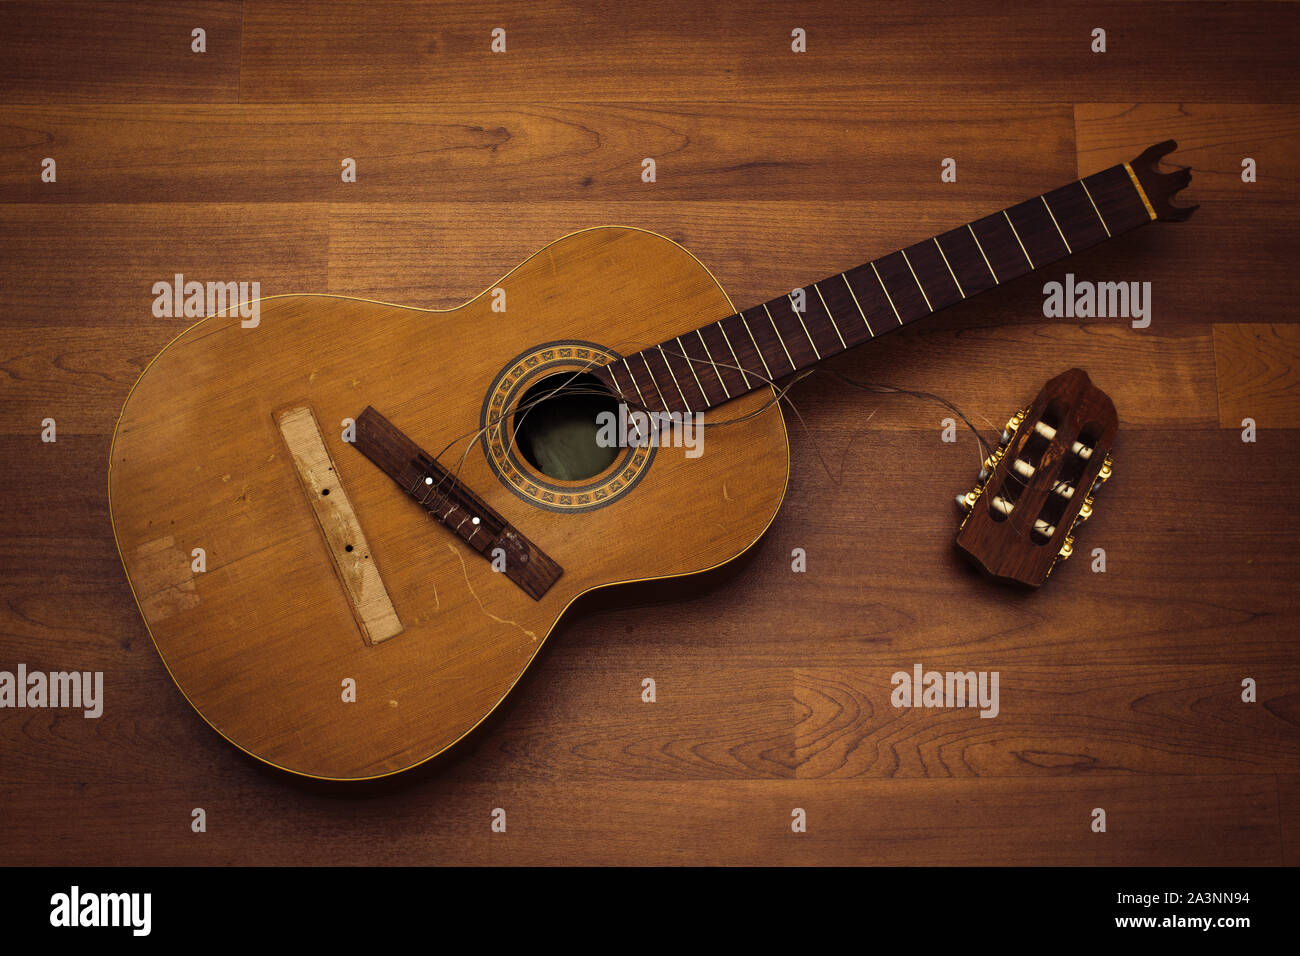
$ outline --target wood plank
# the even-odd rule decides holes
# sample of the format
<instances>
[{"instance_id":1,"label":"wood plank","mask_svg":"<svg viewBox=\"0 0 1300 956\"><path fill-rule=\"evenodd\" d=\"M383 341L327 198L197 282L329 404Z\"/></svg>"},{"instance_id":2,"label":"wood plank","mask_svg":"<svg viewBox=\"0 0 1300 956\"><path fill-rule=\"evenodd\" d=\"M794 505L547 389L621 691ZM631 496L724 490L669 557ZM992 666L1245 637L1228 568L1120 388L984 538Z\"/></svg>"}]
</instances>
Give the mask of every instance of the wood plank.
<instances>
[{"instance_id":1,"label":"wood plank","mask_svg":"<svg viewBox=\"0 0 1300 956\"><path fill-rule=\"evenodd\" d=\"M139 203L105 204L0 204L0 260L5 263L5 296L0 328L80 329L98 346L111 348L113 340L132 354L139 370L168 341L196 320L181 315L155 317L155 282L173 283L176 273L200 282L258 281L262 296L288 292L323 291L327 285L328 207L308 204ZM0 356L16 357L7 341L0 345ZM96 340L96 333L113 331Z\"/></svg>"},{"instance_id":2,"label":"wood plank","mask_svg":"<svg viewBox=\"0 0 1300 956\"><path fill-rule=\"evenodd\" d=\"M960 658L900 660L890 667L798 670L795 689L801 712L795 761L799 777L1069 776L1078 773L1193 774L1258 772L1265 775L1300 763L1295 741L1300 672L1288 663L1246 670L1239 665L1078 667L1009 666L999 669L998 706L987 719L976 709L894 708L891 699L893 673L912 673L916 662L928 671L965 673L977 669ZM1246 704L1241 699L1243 676L1253 676L1268 699Z\"/></svg>"},{"instance_id":3,"label":"wood plank","mask_svg":"<svg viewBox=\"0 0 1300 956\"><path fill-rule=\"evenodd\" d=\"M265 202L482 202L562 200L668 201L686 199L865 199L904 192L936 202L979 197L991 208L1023 189L1045 191L1073 177L1074 120L1069 106L1028 107L1010 121L1002 107L923 107L895 99L872 104L872 137L862 138L858 105L781 105L760 113L736 103L686 103L652 107L603 103L555 104L480 98L420 109L384 102L340 105L5 106L0 136L11 160L0 171L0 202ZM59 161L59 182L40 182L40 162L51 154ZM940 182L940 160L957 157L960 171L957 183ZM341 182L341 162L347 156L357 162L356 183ZM656 182L642 182L642 158L657 158Z\"/></svg>"},{"instance_id":4,"label":"wood plank","mask_svg":"<svg viewBox=\"0 0 1300 956\"><path fill-rule=\"evenodd\" d=\"M606 101L678 101L722 98L751 104L816 100L860 104L906 92L917 103L953 100L1017 104L1130 100L1137 89L1153 100L1259 102L1262 89L1279 102L1294 101L1300 89L1292 65L1298 29L1287 4L1153 4L1065 2L1042 7L995 10L976 0L935 5L917 0L855 9L846 21L843 4L830 0L801 5L796 18L785 8L760 4L698 5L682 1L653 7L570 4L558 16L553 8L515 9L507 17L489 3L465 4L450 18L433 3L403 4L382 18L346 2L247 2L244 9L242 101L363 100L434 102L478 95L487 88L504 98L531 98L540 88L552 102L588 97L596 89ZM1091 53L1091 31L1101 25L1109 32L1106 54ZM490 53L491 29L507 29L507 53ZM807 53L791 52L791 29L807 30ZM575 46L599 51L599 56L575 56Z\"/></svg>"},{"instance_id":5,"label":"wood plank","mask_svg":"<svg viewBox=\"0 0 1300 956\"><path fill-rule=\"evenodd\" d=\"M1300 866L1300 774L1280 774L1278 778L1278 795L1282 834L1282 864L1286 866Z\"/></svg>"},{"instance_id":6,"label":"wood plank","mask_svg":"<svg viewBox=\"0 0 1300 956\"><path fill-rule=\"evenodd\" d=\"M1164 775L1300 773L1294 738L1300 677L1293 663L1167 666L1003 664L978 652L917 661L928 670L967 670L989 666L999 671L999 714L986 720L969 710L895 709L890 702L892 673L913 666L902 646L893 664L824 668L748 662L742 648L685 651L638 630L639 643L611 646L597 656L587 647L558 642L526 677L509 703L466 741L465 753L441 762L433 775L441 782L492 780L506 764L518 782L778 779L1088 777L1103 774ZM106 653L51 646L26 661L30 669L105 670L107 691L104 715L96 721L54 711L33 712L0 728L13 767L8 783L73 783L96 760L105 736L113 738L119 758L113 781L172 775L198 783L205 774L242 772L239 757L191 713L145 644L137 653ZM1242 675L1258 680L1259 703L1240 702ZM656 702L642 701L642 681L655 680Z\"/></svg>"},{"instance_id":7,"label":"wood plank","mask_svg":"<svg viewBox=\"0 0 1300 956\"><path fill-rule=\"evenodd\" d=\"M0 786L0 804L12 809L0 819L0 842L10 849L12 864L325 864L343 857L390 865L417 865L456 859L478 864L537 865L563 860L588 864L869 865L1269 865L1278 862L1278 806L1274 779L1264 776L1196 776L1151 780L1111 774L1064 780L804 781L633 782L575 789L568 781L525 785L506 780L474 785L431 782L373 797L362 814L354 803L329 793L298 792L293 799L300 810L291 826L285 823L283 789L246 784L202 791L163 783L51 786L42 802L27 801L25 789ZM199 836L190 832L191 809L204 807L209 829ZM62 825L72 816L101 820L103 825L85 832ZM1107 832L1094 834L1089 827L1095 807L1107 810ZM792 809L807 812L807 833L791 832ZM506 833L490 831L494 807L506 810Z\"/></svg>"},{"instance_id":8,"label":"wood plank","mask_svg":"<svg viewBox=\"0 0 1300 956\"><path fill-rule=\"evenodd\" d=\"M1201 102L1083 103L1075 104L1076 132L1080 176L1128 160L1160 137L1178 140L1177 164L1191 167L1194 175L1193 201L1228 201L1240 205L1269 202L1294 202L1300 198L1300 163L1293 146L1300 134L1300 105L1275 103L1203 103ZM1250 183L1242 182L1242 159L1249 157L1256 161L1257 181Z\"/></svg>"},{"instance_id":9,"label":"wood plank","mask_svg":"<svg viewBox=\"0 0 1300 956\"><path fill-rule=\"evenodd\" d=\"M240 0L149 0L127 4L103 0L66 0L57 4L23 0L5 4L5 29L0 32L0 62L6 65L0 76L0 101L11 103L99 103L234 102L238 96L242 10ZM206 53L192 52L192 29L206 30ZM39 166L30 173L39 177Z\"/></svg>"},{"instance_id":10,"label":"wood plank","mask_svg":"<svg viewBox=\"0 0 1300 956\"><path fill-rule=\"evenodd\" d=\"M1300 326L1289 324L1243 324L1216 324L1213 328L1220 425L1225 428L1241 429L1244 418L1253 418L1258 428L1300 428L1300 404L1295 400L1300 388Z\"/></svg>"}]
</instances>

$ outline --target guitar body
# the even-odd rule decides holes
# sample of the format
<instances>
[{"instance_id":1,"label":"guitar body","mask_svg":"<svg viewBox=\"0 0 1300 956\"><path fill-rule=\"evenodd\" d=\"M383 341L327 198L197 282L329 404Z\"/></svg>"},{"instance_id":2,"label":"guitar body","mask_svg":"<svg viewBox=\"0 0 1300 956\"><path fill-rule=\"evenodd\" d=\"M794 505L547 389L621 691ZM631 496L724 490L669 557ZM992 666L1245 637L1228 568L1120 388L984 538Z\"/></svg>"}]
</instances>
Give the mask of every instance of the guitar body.
<instances>
[{"instance_id":1,"label":"guitar body","mask_svg":"<svg viewBox=\"0 0 1300 956\"><path fill-rule=\"evenodd\" d=\"M110 508L119 552L151 636L178 688L211 726L252 756L289 771L321 778L359 779L395 773L434 757L472 730L510 692L575 597L614 583L699 572L731 560L755 542L772 521L784 495L790 461L784 424L769 388L745 395L709 415L710 423L757 413L746 421L706 429L701 455L666 444L629 472L621 460L588 482L549 482L522 461L514 479L493 464L479 433L500 384L542 373L579 372L605 350L624 356L736 311L699 260L668 239L628 227L575 232L540 251L478 297L451 311L429 311L332 296L294 295L263 299L256 327L243 327L239 314L207 317L179 336L148 366L128 397L115 433L110 460ZM346 426L370 404L432 455L482 499L564 569L553 585L536 600L452 534L343 437ZM328 489L306 482L278 416L286 408L310 408L329 458L336 510L345 496L350 525L312 497ZM387 606L399 632L381 641L369 640L358 616ZM334 555L340 540L359 527L366 554ZM374 564L350 580L351 559Z\"/></svg>"}]
</instances>

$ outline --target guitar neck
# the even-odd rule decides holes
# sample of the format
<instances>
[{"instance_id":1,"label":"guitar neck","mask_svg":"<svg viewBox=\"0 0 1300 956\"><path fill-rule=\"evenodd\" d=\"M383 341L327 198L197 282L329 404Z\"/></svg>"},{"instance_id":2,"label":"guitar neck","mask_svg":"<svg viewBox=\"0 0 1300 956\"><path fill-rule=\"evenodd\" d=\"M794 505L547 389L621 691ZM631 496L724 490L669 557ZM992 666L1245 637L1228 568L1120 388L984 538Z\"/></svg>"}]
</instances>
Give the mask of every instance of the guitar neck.
<instances>
[{"instance_id":1,"label":"guitar neck","mask_svg":"<svg viewBox=\"0 0 1300 956\"><path fill-rule=\"evenodd\" d=\"M712 408L966 299L1159 218L1184 219L1192 210L1167 204L1175 178L1185 187L1188 178L1155 173L1156 160L1175 146L1165 142L1148 150L1131 163L1120 164L1007 208L620 359L594 372L625 402L654 411L690 413ZM1159 216L1150 195L1154 190L1162 208Z\"/></svg>"}]
</instances>

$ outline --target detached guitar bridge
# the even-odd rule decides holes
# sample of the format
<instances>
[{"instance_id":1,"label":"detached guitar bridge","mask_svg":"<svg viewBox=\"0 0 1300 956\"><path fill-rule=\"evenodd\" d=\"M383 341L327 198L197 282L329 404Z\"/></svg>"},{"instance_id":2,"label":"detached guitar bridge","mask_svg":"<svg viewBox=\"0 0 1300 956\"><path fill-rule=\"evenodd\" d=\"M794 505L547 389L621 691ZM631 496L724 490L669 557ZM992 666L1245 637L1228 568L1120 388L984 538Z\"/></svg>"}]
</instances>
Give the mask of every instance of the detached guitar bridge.
<instances>
[{"instance_id":1,"label":"detached guitar bridge","mask_svg":"<svg viewBox=\"0 0 1300 956\"><path fill-rule=\"evenodd\" d=\"M458 477L454 476L373 408L368 406L357 419L355 447L387 474L412 498L472 549L491 562L498 548L505 554L505 575L535 600L539 600L563 573L562 568L469 489Z\"/></svg>"}]
</instances>

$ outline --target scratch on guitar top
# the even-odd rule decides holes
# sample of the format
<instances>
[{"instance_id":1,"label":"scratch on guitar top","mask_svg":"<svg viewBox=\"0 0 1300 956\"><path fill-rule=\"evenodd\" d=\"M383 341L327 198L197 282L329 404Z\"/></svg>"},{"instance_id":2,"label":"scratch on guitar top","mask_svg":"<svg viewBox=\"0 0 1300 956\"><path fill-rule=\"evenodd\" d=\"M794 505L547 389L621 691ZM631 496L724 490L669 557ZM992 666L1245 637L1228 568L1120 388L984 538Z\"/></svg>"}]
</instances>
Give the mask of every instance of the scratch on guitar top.
<instances>
[{"instance_id":1,"label":"scratch on guitar top","mask_svg":"<svg viewBox=\"0 0 1300 956\"><path fill-rule=\"evenodd\" d=\"M722 486L722 493L724 500L730 501L733 500L729 494L727 489L725 481Z\"/></svg>"},{"instance_id":2,"label":"scratch on guitar top","mask_svg":"<svg viewBox=\"0 0 1300 956\"><path fill-rule=\"evenodd\" d=\"M452 544L448 543L448 549L460 562L467 587L485 615L497 622L514 626L520 630L533 641L537 640L536 634L532 631L525 628L516 621L504 619L488 611L474 589L470 581L467 568L463 557Z\"/></svg>"}]
</instances>

